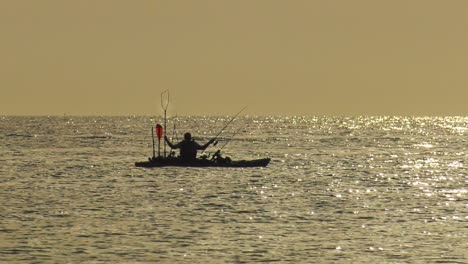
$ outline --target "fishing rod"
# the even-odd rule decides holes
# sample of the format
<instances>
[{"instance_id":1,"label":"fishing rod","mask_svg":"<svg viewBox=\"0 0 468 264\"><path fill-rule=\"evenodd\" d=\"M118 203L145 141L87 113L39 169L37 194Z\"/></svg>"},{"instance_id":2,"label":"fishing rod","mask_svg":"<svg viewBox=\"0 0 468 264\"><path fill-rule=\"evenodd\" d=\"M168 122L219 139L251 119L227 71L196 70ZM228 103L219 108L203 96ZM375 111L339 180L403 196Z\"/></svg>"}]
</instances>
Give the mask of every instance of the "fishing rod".
<instances>
[{"instance_id":1,"label":"fishing rod","mask_svg":"<svg viewBox=\"0 0 468 264\"><path fill-rule=\"evenodd\" d=\"M164 127L163 131L164 133L164 137L166 137L166 133L167 115L167 110L169 103L170 96L169 91L170 90L166 90L161 93L161 106L164 112ZM163 149L164 154L164 158L166 158L166 142L164 139L164 151ZM165 105L164 102L164 94L167 94L167 99Z\"/></svg>"},{"instance_id":2,"label":"fishing rod","mask_svg":"<svg viewBox=\"0 0 468 264\"><path fill-rule=\"evenodd\" d=\"M238 130L234 132L231 136L225 143L218 151L218 152L225 148L227 144L240 132L243 127L241 126Z\"/></svg>"},{"instance_id":3,"label":"fishing rod","mask_svg":"<svg viewBox=\"0 0 468 264\"><path fill-rule=\"evenodd\" d=\"M221 150L225 148L228 143L236 136L234 135L237 135L243 127L241 126L238 130L233 133L229 139L225 142L223 146L216 151L212 156L212 158L213 158L218 155L219 155Z\"/></svg>"},{"instance_id":4,"label":"fishing rod","mask_svg":"<svg viewBox=\"0 0 468 264\"><path fill-rule=\"evenodd\" d=\"M178 136L176 128L176 124L178 120L177 119L177 114L173 120L173 129L172 138L175 138L177 142L178 140L179 142L178 137Z\"/></svg>"},{"instance_id":5,"label":"fishing rod","mask_svg":"<svg viewBox=\"0 0 468 264\"><path fill-rule=\"evenodd\" d=\"M176 124L178 120L177 113L174 119L173 117L173 127L172 136L172 140L175 139L177 140L175 141L179 141L176 127ZM174 153L172 150L170 150L169 157L173 157Z\"/></svg>"},{"instance_id":6,"label":"fishing rod","mask_svg":"<svg viewBox=\"0 0 468 264\"><path fill-rule=\"evenodd\" d=\"M221 133L229 126L232 122L241 112L247 108L247 106L246 106L240 110L236 115L231 118L231 119L221 130L213 139L216 140Z\"/></svg>"},{"instance_id":7,"label":"fishing rod","mask_svg":"<svg viewBox=\"0 0 468 264\"><path fill-rule=\"evenodd\" d=\"M215 141L218 137L232 122L241 112L247 108L247 106L245 106L245 107L241 109L238 113L231 118L228 122L219 132L212 140ZM207 149L203 150L202 154L206 151L206 150ZM216 142L213 144L215 145L218 143Z\"/></svg>"}]
</instances>

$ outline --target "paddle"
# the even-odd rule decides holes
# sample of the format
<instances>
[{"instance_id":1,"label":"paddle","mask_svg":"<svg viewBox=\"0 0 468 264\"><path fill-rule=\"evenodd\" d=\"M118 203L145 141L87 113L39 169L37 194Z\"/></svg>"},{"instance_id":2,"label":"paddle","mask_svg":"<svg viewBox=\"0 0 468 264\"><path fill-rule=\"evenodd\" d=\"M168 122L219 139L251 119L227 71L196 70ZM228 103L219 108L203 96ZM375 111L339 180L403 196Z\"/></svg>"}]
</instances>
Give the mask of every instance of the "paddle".
<instances>
[{"instance_id":1,"label":"paddle","mask_svg":"<svg viewBox=\"0 0 468 264\"><path fill-rule=\"evenodd\" d=\"M161 125L159 124L157 124L155 128L157 137L158 137L158 157L160 157L160 142L163 135L163 129ZM153 137L153 146L154 146L154 135ZM153 151L154 151L154 147L153 147Z\"/></svg>"}]
</instances>

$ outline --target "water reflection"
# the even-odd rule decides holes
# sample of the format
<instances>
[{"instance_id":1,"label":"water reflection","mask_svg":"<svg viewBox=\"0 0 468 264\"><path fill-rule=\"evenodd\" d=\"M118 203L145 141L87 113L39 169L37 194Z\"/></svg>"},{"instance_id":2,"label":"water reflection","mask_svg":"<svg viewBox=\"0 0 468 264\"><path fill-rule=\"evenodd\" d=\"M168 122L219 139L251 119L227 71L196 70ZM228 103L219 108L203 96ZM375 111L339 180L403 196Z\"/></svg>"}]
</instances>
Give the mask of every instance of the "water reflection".
<instances>
[{"instance_id":1,"label":"water reflection","mask_svg":"<svg viewBox=\"0 0 468 264\"><path fill-rule=\"evenodd\" d=\"M249 117L238 121L249 131L231 141L225 153L232 157L253 157L268 154L273 159L269 167L262 169L192 169L174 168L148 170L132 167L134 161L146 158L151 148L148 127L159 119L146 117L85 118L81 117L17 118L8 117L1 120L1 144L4 148L0 168L2 189L0 193L1 241L0 262L199 262L208 263L231 262L298 262L302 263L329 262L462 262L466 261L467 173L464 163L467 144L463 139L468 119L463 117L433 118L399 117ZM207 139L218 131L226 117L177 117L179 130L196 127L194 134Z\"/></svg>"}]
</instances>

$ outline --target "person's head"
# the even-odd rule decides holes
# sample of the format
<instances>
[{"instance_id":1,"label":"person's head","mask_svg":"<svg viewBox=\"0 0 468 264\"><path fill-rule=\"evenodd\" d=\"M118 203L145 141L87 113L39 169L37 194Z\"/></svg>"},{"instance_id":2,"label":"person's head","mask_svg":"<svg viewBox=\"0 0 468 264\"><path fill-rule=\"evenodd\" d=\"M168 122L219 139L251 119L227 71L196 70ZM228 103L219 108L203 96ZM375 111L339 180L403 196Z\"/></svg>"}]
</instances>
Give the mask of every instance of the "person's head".
<instances>
[{"instance_id":1,"label":"person's head","mask_svg":"<svg viewBox=\"0 0 468 264\"><path fill-rule=\"evenodd\" d=\"M191 140L191 134L188 132L184 134L184 139L187 140Z\"/></svg>"}]
</instances>

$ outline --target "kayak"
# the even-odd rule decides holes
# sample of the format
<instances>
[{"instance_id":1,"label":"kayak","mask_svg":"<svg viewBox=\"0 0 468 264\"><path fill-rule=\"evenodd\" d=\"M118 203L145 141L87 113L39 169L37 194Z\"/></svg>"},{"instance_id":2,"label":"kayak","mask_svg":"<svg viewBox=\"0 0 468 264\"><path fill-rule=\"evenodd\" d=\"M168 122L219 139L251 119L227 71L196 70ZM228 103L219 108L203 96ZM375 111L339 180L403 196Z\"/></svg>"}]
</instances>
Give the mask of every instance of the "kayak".
<instances>
[{"instance_id":1,"label":"kayak","mask_svg":"<svg viewBox=\"0 0 468 264\"><path fill-rule=\"evenodd\" d=\"M266 167L269 163L271 159L270 158L266 158L250 160L240 160L236 161L226 160L219 161L206 159L196 159L192 161L184 161L178 158L170 157L166 158L158 157L160 158L150 159L148 161L140 162L136 162L135 165L137 167L152 168L150 167L166 167L170 166L177 167L235 167L239 168L248 167Z\"/></svg>"}]
</instances>

